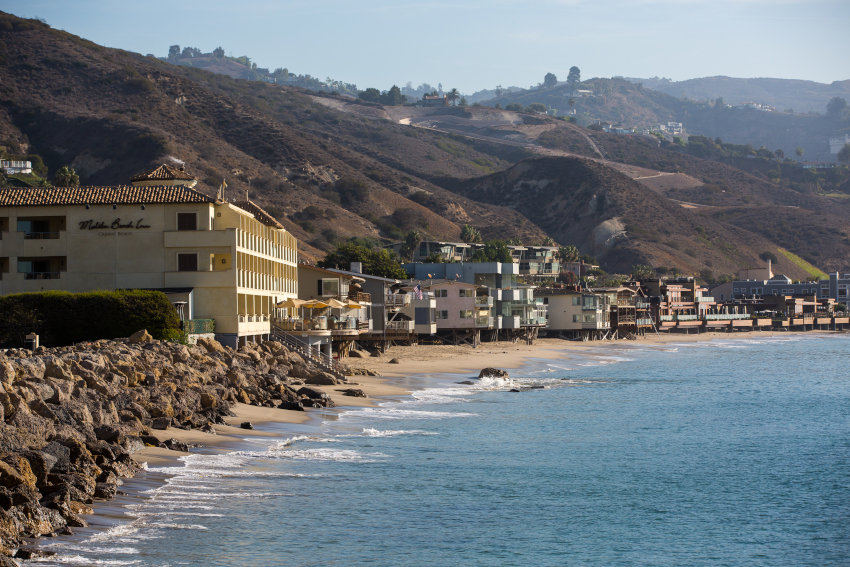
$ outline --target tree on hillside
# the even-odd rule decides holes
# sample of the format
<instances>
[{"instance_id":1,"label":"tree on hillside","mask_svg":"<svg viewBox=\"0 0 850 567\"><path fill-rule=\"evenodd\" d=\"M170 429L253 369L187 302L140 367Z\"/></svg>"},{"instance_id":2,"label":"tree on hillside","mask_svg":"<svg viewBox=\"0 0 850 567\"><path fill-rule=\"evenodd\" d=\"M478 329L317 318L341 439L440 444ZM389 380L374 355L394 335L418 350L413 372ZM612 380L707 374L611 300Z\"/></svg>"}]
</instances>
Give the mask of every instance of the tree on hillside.
<instances>
[{"instance_id":1,"label":"tree on hillside","mask_svg":"<svg viewBox=\"0 0 850 567\"><path fill-rule=\"evenodd\" d=\"M554 246L554 241L550 236L546 236L541 239L541 246L551 247Z\"/></svg>"},{"instance_id":2,"label":"tree on hillside","mask_svg":"<svg viewBox=\"0 0 850 567\"><path fill-rule=\"evenodd\" d=\"M468 101L464 98L466 97L461 97L460 99L459 106L464 107L468 106Z\"/></svg>"},{"instance_id":3,"label":"tree on hillside","mask_svg":"<svg viewBox=\"0 0 850 567\"><path fill-rule=\"evenodd\" d=\"M280 80L286 80L289 76L289 72L287 68L278 68L274 70L272 75L275 79Z\"/></svg>"},{"instance_id":4,"label":"tree on hillside","mask_svg":"<svg viewBox=\"0 0 850 567\"><path fill-rule=\"evenodd\" d=\"M804 153L804 149L801 147L797 147L795 151L795 155L797 156L799 162L799 158L803 158L802 157Z\"/></svg>"},{"instance_id":5,"label":"tree on hillside","mask_svg":"<svg viewBox=\"0 0 850 567\"><path fill-rule=\"evenodd\" d=\"M447 93L447 97L452 103L452 105L455 105L457 100L459 99L461 95L460 94L458 90L459 89L453 88Z\"/></svg>"},{"instance_id":6,"label":"tree on hillside","mask_svg":"<svg viewBox=\"0 0 850 567\"><path fill-rule=\"evenodd\" d=\"M392 106L399 106L406 102L407 98L405 95L402 95L399 87L395 85L394 84L390 90L387 93L381 97L381 102L387 105Z\"/></svg>"},{"instance_id":7,"label":"tree on hillside","mask_svg":"<svg viewBox=\"0 0 850 567\"><path fill-rule=\"evenodd\" d=\"M482 239L479 231L471 226L467 224L462 227L460 236L462 241L466 243L480 243Z\"/></svg>"},{"instance_id":8,"label":"tree on hillside","mask_svg":"<svg viewBox=\"0 0 850 567\"><path fill-rule=\"evenodd\" d=\"M567 82L570 88L570 92L574 91L577 86L581 81L580 76L580 69L576 66L572 66L569 71Z\"/></svg>"},{"instance_id":9,"label":"tree on hillside","mask_svg":"<svg viewBox=\"0 0 850 567\"><path fill-rule=\"evenodd\" d=\"M777 159L779 160L783 160L785 156L784 155L784 151L781 149L777 149L774 153Z\"/></svg>"},{"instance_id":10,"label":"tree on hillside","mask_svg":"<svg viewBox=\"0 0 850 567\"><path fill-rule=\"evenodd\" d=\"M178 45L173 45L169 47L168 59L175 59L179 57L181 52L180 46Z\"/></svg>"},{"instance_id":11,"label":"tree on hillside","mask_svg":"<svg viewBox=\"0 0 850 567\"><path fill-rule=\"evenodd\" d=\"M844 145L838 153L837 157L839 162L847 166L850 166L850 143Z\"/></svg>"},{"instance_id":12,"label":"tree on hillside","mask_svg":"<svg viewBox=\"0 0 850 567\"><path fill-rule=\"evenodd\" d=\"M571 111L574 108L577 102L574 98L570 97L568 101L568 103L570 107Z\"/></svg>"},{"instance_id":13,"label":"tree on hillside","mask_svg":"<svg viewBox=\"0 0 850 567\"><path fill-rule=\"evenodd\" d=\"M372 102L379 103L381 99L381 94L379 90L375 88L368 88L364 91L358 93L358 97L363 100L367 102Z\"/></svg>"},{"instance_id":14,"label":"tree on hillside","mask_svg":"<svg viewBox=\"0 0 850 567\"><path fill-rule=\"evenodd\" d=\"M483 248L476 250L472 257L473 262L489 262L512 263L513 259L506 243L498 240L494 240L486 243Z\"/></svg>"},{"instance_id":15,"label":"tree on hillside","mask_svg":"<svg viewBox=\"0 0 850 567\"><path fill-rule=\"evenodd\" d=\"M527 111L545 113L547 109L545 105L541 103L530 103L526 108Z\"/></svg>"},{"instance_id":16,"label":"tree on hillside","mask_svg":"<svg viewBox=\"0 0 850 567\"><path fill-rule=\"evenodd\" d=\"M633 265L631 272L632 279L640 281L652 278L655 276L654 270L649 266L641 264Z\"/></svg>"},{"instance_id":17,"label":"tree on hillside","mask_svg":"<svg viewBox=\"0 0 850 567\"><path fill-rule=\"evenodd\" d=\"M557 85L557 78L555 74L550 72L545 75L544 79L543 84L545 88L551 88Z\"/></svg>"},{"instance_id":18,"label":"tree on hillside","mask_svg":"<svg viewBox=\"0 0 850 567\"><path fill-rule=\"evenodd\" d=\"M413 261L413 255L424 239L423 235L418 230L410 230L405 236L405 238L401 248L401 255L404 260Z\"/></svg>"},{"instance_id":19,"label":"tree on hillside","mask_svg":"<svg viewBox=\"0 0 850 567\"><path fill-rule=\"evenodd\" d=\"M501 97L505 92L501 85L497 85L494 90L495 96L497 98Z\"/></svg>"},{"instance_id":20,"label":"tree on hillside","mask_svg":"<svg viewBox=\"0 0 850 567\"><path fill-rule=\"evenodd\" d=\"M826 106L827 115L834 118L837 118L841 116L843 110L847 107L847 103L845 99L838 97L833 97Z\"/></svg>"},{"instance_id":21,"label":"tree on hillside","mask_svg":"<svg viewBox=\"0 0 850 567\"><path fill-rule=\"evenodd\" d=\"M505 109L511 111L515 111L520 112L522 111L524 107L521 103L517 102L515 102L506 105Z\"/></svg>"},{"instance_id":22,"label":"tree on hillside","mask_svg":"<svg viewBox=\"0 0 850 567\"><path fill-rule=\"evenodd\" d=\"M574 262L578 260L580 256L580 253L576 246L568 245L570 246L563 246L559 248L558 255L559 259L564 262Z\"/></svg>"},{"instance_id":23,"label":"tree on hillside","mask_svg":"<svg viewBox=\"0 0 850 567\"><path fill-rule=\"evenodd\" d=\"M224 58L225 53L224 49L220 46L213 50L213 55L217 58L221 59Z\"/></svg>"},{"instance_id":24,"label":"tree on hillside","mask_svg":"<svg viewBox=\"0 0 850 567\"><path fill-rule=\"evenodd\" d=\"M777 266L779 264L777 256L773 252L765 251L759 255L759 258L764 261L770 260L773 266Z\"/></svg>"},{"instance_id":25,"label":"tree on hillside","mask_svg":"<svg viewBox=\"0 0 850 567\"><path fill-rule=\"evenodd\" d=\"M380 277L399 279L407 279L408 275L402 268L395 255L384 249L370 249L364 246L351 243L345 243L337 246L334 251L328 253L325 258L317 263L320 268L334 268L348 270L352 262L362 262L363 273Z\"/></svg>"},{"instance_id":26,"label":"tree on hillside","mask_svg":"<svg viewBox=\"0 0 850 567\"><path fill-rule=\"evenodd\" d=\"M77 173L71 168L65 166L57 170L54 179L54 186L59 187L79 187L80 179Z\"/></svg>"}]
</instances>

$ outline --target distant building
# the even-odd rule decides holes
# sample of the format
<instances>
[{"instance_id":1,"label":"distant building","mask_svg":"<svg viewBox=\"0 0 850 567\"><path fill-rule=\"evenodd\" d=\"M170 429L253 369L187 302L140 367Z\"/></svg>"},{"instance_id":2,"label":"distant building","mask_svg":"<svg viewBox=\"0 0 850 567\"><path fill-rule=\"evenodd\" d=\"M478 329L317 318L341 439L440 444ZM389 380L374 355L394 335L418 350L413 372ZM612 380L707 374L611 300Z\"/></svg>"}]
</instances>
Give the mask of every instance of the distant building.
<instances>
[{"instance_id":1,"label":"distant building","mask_svg":"<svg viewBox=\"0 0 850 567\"><path fill-rule=\"evenodd\" d=\"M153 186L183 186L193 188L198 182L197 178L186 172L182 164L178 169L164 164L154 169L140 173L130 179L131 184L138 187Z\"/></svg>"},{"instance_id":2,"label":"distant building","mask_svg":"<svg viewBox=\"0 0 850 567\"><path fill-rule=\"evenodd\" d=\"M830 169L834 168L837 164L830 162L802 162L801 164L802 168L807 169Z\"/></svg>"},{"instance_id":3,"label":"distant building","mask_svg":"<svg viewBox=\"0 0 850 567\"><path fill-rule=\"evenodd\" d=\"M846 144L850 143L850 134L846 134L842 137L829 138L831 154L837 154Z\"/></svg>"},{"instance_id":4,"label":"distant building","mask_svg":"<svg viewBox=\"0 0 850 567\"><path fill-rule=\"evenodd\" d=\"M0 160L0 170L2 173L11 175L16 174L32 174L32 166L30 161Z\"/></svg>"},{"instance_id":5,"label":"distant building","mask_svg":"<svg viewBox=\"0 0 850 567\"><path fill-rule=\"evenodd\" d=\"M423 107L444 107L449 106L448 100L448 96L430 95L425 94L422 98L419 105Z\"/></svg>"},{"instance_id":6,"label":"distant building","mask_svg":"<svg viewBox=\"0 0 850 567\"><path fill-rule=\"evenodd\" d=\"M820 280L820 297L833 299L846 305L850 299L850 273L846 273L840 278L838 272L829 273L829 280Z\"/></svg>"}]
</instances>

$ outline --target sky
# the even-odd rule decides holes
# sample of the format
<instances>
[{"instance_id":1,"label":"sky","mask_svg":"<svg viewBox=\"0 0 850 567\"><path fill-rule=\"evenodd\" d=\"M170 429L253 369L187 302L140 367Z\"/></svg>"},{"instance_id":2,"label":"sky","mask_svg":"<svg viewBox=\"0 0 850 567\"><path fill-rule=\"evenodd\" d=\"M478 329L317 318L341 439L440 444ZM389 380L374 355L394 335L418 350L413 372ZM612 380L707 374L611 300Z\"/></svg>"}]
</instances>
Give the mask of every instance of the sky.
<instances>
[{"instance_id":1,"label":"sky","mask_svg":"<svg viewBox=\"0 0 850 567\"><path fill-rule=\"evenodd\" d=\"M642 78L658 76L679 80L717 75L815 80L824 83L850 79L850 0L455 0L278 0L203 1L198 2L98 0L0 0L0 10L24 17L41 17L51 25L106 46L165 57L170 45L193 46L206 53L221 45L228 55L247 55L261 67L286 67L290 72L354 83L361 89L423 82L468 94L497 85L527 87L541 82L548 71L565 80L571 66L579 66L582 78L620 76Z\"/></svg>"}]
</instances>

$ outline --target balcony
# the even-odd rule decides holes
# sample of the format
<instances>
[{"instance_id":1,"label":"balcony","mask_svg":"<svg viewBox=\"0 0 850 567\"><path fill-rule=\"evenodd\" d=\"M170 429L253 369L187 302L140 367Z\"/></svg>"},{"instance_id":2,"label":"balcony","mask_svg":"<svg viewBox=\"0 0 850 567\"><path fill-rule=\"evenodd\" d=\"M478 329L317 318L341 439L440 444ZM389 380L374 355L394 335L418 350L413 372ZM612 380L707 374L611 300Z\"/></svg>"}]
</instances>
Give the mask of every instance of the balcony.
<instances>
[{"instance_id":1,"label":"balcony","mask_svg":"<svg viewBox=\"0 0 850 567\"><path fill-rule=\"evenodd\" d=\"M385 326L385 330L389 332L406 332L411 333L414 331L415 325L414 321L402 320L400 321L390 321L386 322Z\"/></svg>"},{"instance_id":2,"label":"balcony","mask_svg":"<svg viewBox=\"0 0 850 567\"><path fill-rule=\"evenodd\" d=\"M60 279L60 272L28 272L24 274L24 279L29 280L53 280Z\"/></svg>"},{"instance_id":3,"label":"balcony","mask_svg":"<svg viewBox=\"0 0 850 567\"><path fill-rule=\"evenodd\" d=\"M398 309L403 308L410 305L411 300L412 296L408 294L386 294L384 302L385 306L390 309Z\"/></svg>"},{"instance_id":4,"label":"balcony","mask_svg":"<svg viewBox=\"0 0 850 567\"><path fill-rule=\"evenodd\" d=\"M730 320L737 320L750 319L752 315L748 314L706 314L703 318L707 321Z\"/></svg>"},{"instance_id":5,"label":"balcony","mask_svg":"<svg viewBox=\"0 0 850 567\"><path fill-rule=\"evenodd\" d=\"M24 232L24 240L54 240L60 238L60 232Z\"/></svg>"},{"instance_id":6,"label":"balcony","mask_svg":"<svg viewBox=\"0 0 850 567\"><path fill-rule=\"evenodd\" d=\"M636 325L639 326L652 326L654 323L652 319L650 318L638 318L636 321Z\"/></svg>"},{"instance_id":7,"label":"balcony","mask_svg":"<svg viewBox=\"0 0 850 567\"><path fill-rule=\"evenodd\" d=\"M696 298L696 302L701 303L714 303L716 298L708 296L703 296L705 297L698 297Z\"/></svg>"},{"instance_id":8,"label":"balcony","mask_svg":"<svg viewBox=\"0 0 850 567\"><path fill-rule=\"evenodd\" d=\"M487 306L492 307L494 304L494 300L492 296L475 296L475 305L478 307L482 307Z\"/></svg>"},{"instance_id":9,"label":"balcony","mask_svg":"<svg viewBox=\"0 0 850 567\"><path fill-rule=\"evenodd\" d=\"M494 317L475 317L475 326L485 328L492 328L494 325Z\"/></svg>"}]
</instances>

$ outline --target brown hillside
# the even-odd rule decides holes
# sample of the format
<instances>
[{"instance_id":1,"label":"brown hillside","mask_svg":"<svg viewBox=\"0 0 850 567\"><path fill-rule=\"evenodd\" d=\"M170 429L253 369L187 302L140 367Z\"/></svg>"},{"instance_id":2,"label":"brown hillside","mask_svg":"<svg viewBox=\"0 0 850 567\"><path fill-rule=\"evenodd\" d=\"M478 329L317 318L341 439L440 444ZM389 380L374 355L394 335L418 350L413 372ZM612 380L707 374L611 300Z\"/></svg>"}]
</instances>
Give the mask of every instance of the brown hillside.
<instances>
[{"instance_id":1,"label":"brown hillside","mask_svg":"<svg viewBox=\"0 0 850 567\"><path fill-rule=\"evenodd\" d=\"M537 158L527 160L503 172L468 182L460 191L470 199L503 204L515 209L544 229L558 241L577 243L581 251L599 257L611 270L627 273L634 264L643 263L656 267L678 266L683 272L708 279L735 272L742 266L760 265L759 254L777 247L766 239L738 227L716 221L707 211L671 206L668 200L626 176L592 160L577 158ZM790 277L804 278L807 273L793 266L783 267Z\"/></svg>"},{"instance_id":2,"label":"brown hillside","mask_svg":"<svg viewBox=\"0 0 850 567\"><path fill-rule=\"evenodd\" d=\"M362 237L391 239L414 227L433 238L458 239L461 223L472 223L488 238L519 235L528 240L542 240L544 233L530 222L519 223L514 212L468 201L412 174L391 167L370 156L377 147L402 148L425 159L433 153L442 174L472 176L487 171L471 164L477 159L494 170L507 165L462 143L448 142L443 134L425 133L425 140L405 135L409 127L361 120L316 104L299 92L259 82L242 81L196 69L169 65L156 59L102 47L41 24L3 15L0 36L6 46L0 72L2 110L0 117L1 144L11 153L26 152L41 154L52 172L63 165L73 165L87 184L122 183L138 171L164 161L179 159L202 180L199 188L211 194L226 177L231 197L247 192L297 235L307 256L315 256L339 239ZM339 181L361 183L366 189L347 197L338 190ZM339 133L330 137L322 128Z\"/></svg>"}]
</instances>

